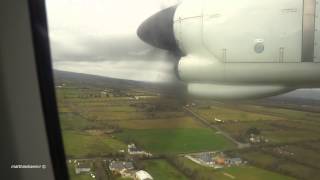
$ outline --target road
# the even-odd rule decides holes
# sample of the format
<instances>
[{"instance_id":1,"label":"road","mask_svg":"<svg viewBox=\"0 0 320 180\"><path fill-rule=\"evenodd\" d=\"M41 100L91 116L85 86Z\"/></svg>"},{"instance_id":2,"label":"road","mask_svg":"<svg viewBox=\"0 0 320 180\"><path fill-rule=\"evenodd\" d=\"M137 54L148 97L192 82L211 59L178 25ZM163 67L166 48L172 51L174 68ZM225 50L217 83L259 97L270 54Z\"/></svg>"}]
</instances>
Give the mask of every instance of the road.
<instances>
[{"instance_id":1,"label":"road","mask_svg":"<svg viewBox=\"0 0 320 180\"><path fill-rule=\"evenodd\" d=\"M218 127L214 125L212 125L209 121L204 118L200 116L196 113L194 112L190 109L186 107L182 108L188 113L192 115L197 120L203 124L213 129L218 133L222 135L233 142L235 144L236 144L239 149L250 147L250 144L246 143L242 143L238 141L229 135L229 134Z\"/></svg>"},{"instance_id":2,"label":"road","mask_svg":"<svg viewBox=\"0 0 320 180\"><path fill-rule=\"evenodd\" d=\"M104 161L100 160L96 160L94 163L95 168L96 180L107 180L107 176L106 172L105 168L106 169L104 165Z\"/></svg>"}]
</instances>

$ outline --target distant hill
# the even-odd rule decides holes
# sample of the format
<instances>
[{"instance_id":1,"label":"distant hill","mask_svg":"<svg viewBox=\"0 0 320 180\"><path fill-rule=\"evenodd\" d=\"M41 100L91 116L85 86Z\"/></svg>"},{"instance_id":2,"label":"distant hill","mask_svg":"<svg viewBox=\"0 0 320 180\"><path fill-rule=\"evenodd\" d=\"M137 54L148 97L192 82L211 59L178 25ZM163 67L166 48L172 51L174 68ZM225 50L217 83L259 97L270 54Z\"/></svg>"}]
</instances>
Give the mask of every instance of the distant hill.
<instances>
[{"instance_id":1,"label":"distant hill","mask_svg":"<svg viewBox=\"0 0 320 180\"><path fill-rule=\"evenodd\" d=\"M169 83L162 83L146 82L129 80L113 78L87 74L77 73L62 71L54 70L55 83L58 84L65 83L79 85L88 87L101 88L112 88L123 89L138 88L146 90L160 93L177 97L185 97L187 96L185 84L177 81ZM320 105L320 89L301 89L286 94L259 100L260 103L285 104L311 105Z\"/></svg>"},{"instance_id":2,"label":"distant hill","mask_svg":"<svg viewBox=\"0 0 320 180\"><path fill-rule=\"evenodd\" d=\"M109 87L123 89L131 88L136 87L150 87L154 86L154 84L135 81L129 80L119 79L106 77L87 74L77 73L62 71L55 70L54 73L55 83L57 84L64 83L68 83L77 85L93 87L100 88Z\"/></svg>"},{"instance_id":3,"label":"distant hill","mask_svg":"<svg viewBox=\"0 0 320 180\"><path fill-rule=\"evenodd\" d=\"M302 89L298 90L285 94L279 97L288 98L294 98L305 99L316 100L320 100L320 89Z\"/></svg>"},{"instance_id":4,"label":"distant hill","mask_svg":"<svg viewBox=\"0 0 320 180\"><path fill-rule=\"evenodd\" d=\"M73 85L97 88L110 88L123 89L138 88L155 92L157 92L169 95L179 96L185 96L186 92L186 88L184 84L180 82L161 83L137 81L121 79L93 75L78 73L54 70L54 74L55 84L60 84L65 83Z\"/></svg>"},{"instance_id":5,"label":"distant hill","mask_svg":"<svg viewBox=\"0 0 320 180\"><path fill-rule=\"evenodd\" d=\"M316 112L320 113L320 90L318 89L301 89L289 93L277 96L267 98L256 101L253 103L268 106L272 106L282 108L286 108L299 110L312 112Z\"/></svg>"}]
</instances>

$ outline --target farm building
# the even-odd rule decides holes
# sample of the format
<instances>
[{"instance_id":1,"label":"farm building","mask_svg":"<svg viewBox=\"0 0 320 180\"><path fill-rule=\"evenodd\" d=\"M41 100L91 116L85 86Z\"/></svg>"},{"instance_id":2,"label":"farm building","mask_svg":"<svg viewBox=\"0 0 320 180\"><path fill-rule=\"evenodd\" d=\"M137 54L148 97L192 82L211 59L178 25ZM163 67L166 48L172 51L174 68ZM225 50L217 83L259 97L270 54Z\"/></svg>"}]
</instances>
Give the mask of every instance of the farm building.
<instances>
[{"instance_id":1,"label":"farm building","mask_svg":"<svg viewBox=\"0 0 320 180\"><path fill-rule=\"evenodd\" d=\"M225 165L225 158L223 157L216 157L215 160L215 164L220 165Z\"/></svg>"},{"instance_id":2,"label":"farm building","mask_svg":"<svg viewBox=\"0 0 320 180\"><path fill-rule=\"evenodd\" d=\"M133 170L134 168L133 164L132 162L116 161L112 161L109 166L109 169L112 171L116 172L120 172L126 170Z\"/></svg>"},{"instance_id":3,"label":"farm building","mask_svg":"<svg viewBox=\"0 0 320 180\"><path fill-rule=\"evenodd\" d=\"M109 169L115 174L119 174L123 177L125 177L134 178L135 176L134 167L132 162L116 161L112 161L109 166Z\"/></svg>"},{"instance_id":4,"label":"farm building","mask_svg":"<svg viewBox=\"0 0 320 180\"><path fill-rule=\"evenodd\" d=\"M144 151L137 148L135 144L129 144L128 147L128 153L131 155L139 155L152 156L152 154Z\"/></svg>"},{"instance_id":5,"label":"farm building","mask_svg":"<svg viewBox=\"0 0 320 180\"><path fill-rule=\"evenodd\" d=\"M264 143L268 143L269 141L269 140L262 136L258 136L258 135L251 134L249 138L249 142L252 144Z\"/></svg>"},{"instance_id":6,"label":"farm building","mask_svg":"<svg viewBox=\"0 0 320 180\"><path fill-rule=\"evenodd\" d=\"M136 179L139 180L153 180L152 176L147 172L146 171L140 170L141 171L137 171L135 175Z\"/></svg>"},{"instance_id":7,"label":"farm building","mask_svg":"<svg viewBox=\"0 0 320 180\"><path fill-rule=\"evenodd\" d=\"M100 92L101 97L106 97L107 96L107 92L103 91Z\"/></svg>"},{"instance_id":8,"label":"farm building","mask_svg":"<svg viewBox=\"0 0 320 180\"><path fill-rule=\"evenodd\" d=\"M91 164L86 162L77 162L75 166L75 173L78 174L83 173L87 173L91 171Z\"/></svg>"},{"instance_id":9,"label":"farm building","mask_svg":"<svg viewBox=\"0 0 320 180\"><path fill-rule=\"evenodd\" d=\"M226 159L225 162L225 164L232 165L241 165L243 162L241 158L229 158L231 159Z\"/></svg>"},{"instance_id":10,"label":"farm building","mask_svg":"<svg viewBox=\"0 0 320 180\"><path fill-rule=\"evenodd\" d=\"M224 121L220 119L216 118L214 118L214 121L218 123L224 123Z\"/></svg>"},{"instance_id":11,"label":"farm building","mask_svg":"<svg viewBox=\"0 0 320 180\"><path fill-rule=\"evenodd\" d=\"M209 153L203 153L199 154L199 155L198 159L203 163L209 165L213 164L213 159L211 154Z\"/></svg>"}]
</instances>

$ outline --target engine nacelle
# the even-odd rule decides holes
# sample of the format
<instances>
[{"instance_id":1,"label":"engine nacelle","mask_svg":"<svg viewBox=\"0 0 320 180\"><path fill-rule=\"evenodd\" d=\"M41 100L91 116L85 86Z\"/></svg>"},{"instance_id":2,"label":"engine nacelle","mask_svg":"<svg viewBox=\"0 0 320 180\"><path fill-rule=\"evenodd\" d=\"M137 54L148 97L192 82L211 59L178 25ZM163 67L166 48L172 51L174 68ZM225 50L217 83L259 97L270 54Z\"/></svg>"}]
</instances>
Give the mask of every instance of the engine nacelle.
<instances>
[{"instance_id":1,"label":"engine nacelle","mask_svg":"<svg viewBox=\"0 0 320 180\"><path fill-rule=\"evenodd\" d=\"M252 99L265 97L277 95L288 92L294 90L287 87L279 85L249 85L221 84L217 84L209 83L211 84L197 83L189 83L188 86L188 93L192 96L199 98L210 98L218 100L231 100Z\"/></svg>"},{"instance_id":2,"label":"engine nacelle","mask_svg":"<svg viewBox=\"0 0 320 180\"><path fill-rule=\"evenodd\" d=\"M320 22L319 18L320 10L316 0L273 0L263 1L241 0L184 0L176 9L174 16L174 35L180 49L186 54L195 54L202 55L206 52L220 61L228 63L236 62L249 63L247 62L261 63L265 62L272 63L316 62L320 62Z\"/></svg>"},{"instance_id":3,"label":"engine nacelle","mask_svg":"<svg viewBox=\"0 0 320 180\"><path fill-rule=\"evenodd\" d=\"M146 42L156 47L169 47L163 48L182 56L177 67L179 78L187 83L189 92L192 96L219 99L243 99L265 97L283 93L300 88L313 88L320 87L320 9L320 4L315 0L272 0L264 1L242 0L185 0L179 5L160 12L148 19L140 28L138 35Z\"/></svg>"}]
</instances>

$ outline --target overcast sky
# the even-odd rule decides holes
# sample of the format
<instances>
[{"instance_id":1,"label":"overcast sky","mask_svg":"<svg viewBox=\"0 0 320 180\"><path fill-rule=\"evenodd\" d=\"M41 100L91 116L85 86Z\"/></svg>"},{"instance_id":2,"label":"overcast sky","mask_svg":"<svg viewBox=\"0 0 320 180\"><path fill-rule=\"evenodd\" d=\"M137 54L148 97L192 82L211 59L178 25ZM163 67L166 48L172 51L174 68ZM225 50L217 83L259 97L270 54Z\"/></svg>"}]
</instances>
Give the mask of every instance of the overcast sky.
<instances>
[{"instance_id":1,"label":"overcast sky","mask_svg":"<svg viewBox=\"0 0 320 180\"><path fill-rule=\"evenodd\" d=\"M166 52L152 47L144 43L137 37L136 32L139 25L147 18L164 8L177 4L180 0L47 0L47 11L49 26L49 32L54 69L120 78L147 81L166 81L174 76L172 69L173 67L172 62L168 61L170 55Z\"/></svg>"}]
</instances>

